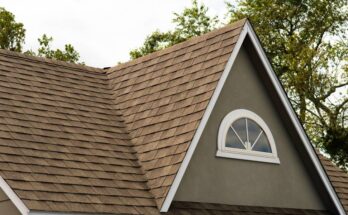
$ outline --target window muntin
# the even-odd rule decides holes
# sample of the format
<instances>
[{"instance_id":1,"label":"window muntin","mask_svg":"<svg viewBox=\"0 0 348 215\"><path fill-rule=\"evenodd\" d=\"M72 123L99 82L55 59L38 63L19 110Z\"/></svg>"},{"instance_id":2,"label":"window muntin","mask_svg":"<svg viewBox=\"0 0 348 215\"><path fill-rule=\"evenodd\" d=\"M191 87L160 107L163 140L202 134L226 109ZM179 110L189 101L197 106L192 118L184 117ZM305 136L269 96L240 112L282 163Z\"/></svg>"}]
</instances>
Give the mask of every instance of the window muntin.
<instances>
[{"instance_id":1,"label":"window muntin","mask_svg":"<svg viewBox=\"0 0 348 215\"><path fill-rule=\"evenodd\" d=\"M218 141L218 150L217 155L223 157L227 157L240 159L260 161L262 162L279 163L279 162L273 137L271 131L263 120L256 114L250 111L243 109L239 109L229 113L223 120L220 126Z\"/></svg>"},{"instance_id":2,"label":"window muntin","mask_svg":"<svg viewBox=\"0 0 348 215\"><path fill-rule=\"evenodd\" d=\"M244 149L250 151L258 151L268 153L272 153L272 149L263 129L254 121L248 118L240 118L232 123L229 129L228 129L225 146L232 148Z\"/></svg>"}]
</instances>

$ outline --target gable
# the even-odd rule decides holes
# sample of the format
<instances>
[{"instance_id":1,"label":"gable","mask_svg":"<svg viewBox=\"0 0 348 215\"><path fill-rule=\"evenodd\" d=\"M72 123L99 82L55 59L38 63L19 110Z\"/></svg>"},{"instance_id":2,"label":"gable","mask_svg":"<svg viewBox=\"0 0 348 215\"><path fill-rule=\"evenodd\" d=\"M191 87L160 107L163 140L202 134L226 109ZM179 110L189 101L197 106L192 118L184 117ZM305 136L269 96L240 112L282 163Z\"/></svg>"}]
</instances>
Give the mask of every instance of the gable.
<instances>
[{"instance_id":1,"label":"gable","mask_svg":"<svg viewBox=\"0 0 348 215\"><path fill-rule=\"evenodd\" d=\"M324 199L329 197L322 198L311 178L294 143L295 139L288 133L281 117L272 100L271 96L266 88L248 55L246 48L242 46L211 114L186 172L181 182L175 197L175 201L203 202L235 205L272 207L323 210L327 209ZM227 114L236 109L247 109L257 114L263 119L270 129L274 138L280 163L276 164L220 157L216 156L217 148L218 132L221 121Z\"/></svg>"},{"instance_id":2,"label":"gable","mask_svg":"<svg viewBox=\"0 0 348 215\"><path fill-rule=\"evenodd\" d=\"M310 166L309 170L315 174L321 179L321 186L326 189L340 214L344 214L341 204L326 175L313 148L310 143L268 61L249 22L242 20L231 25L166 49L115 67L108 70L108 75L116 102L123 115L130 133L144 171L148 180L148 184L162 212L166 212L172 201L208 119L240 47L246 37L253 41L249 44L257 51L255 55L260 57L257 64L262 67L268 77L266 85L272 88L271 94L278 95L278 107L281 111L281 115L287 119L293 133L297 134L297 141L300 146L302 154L307 155L305 164Z\"/></svg>"}]
</instances>

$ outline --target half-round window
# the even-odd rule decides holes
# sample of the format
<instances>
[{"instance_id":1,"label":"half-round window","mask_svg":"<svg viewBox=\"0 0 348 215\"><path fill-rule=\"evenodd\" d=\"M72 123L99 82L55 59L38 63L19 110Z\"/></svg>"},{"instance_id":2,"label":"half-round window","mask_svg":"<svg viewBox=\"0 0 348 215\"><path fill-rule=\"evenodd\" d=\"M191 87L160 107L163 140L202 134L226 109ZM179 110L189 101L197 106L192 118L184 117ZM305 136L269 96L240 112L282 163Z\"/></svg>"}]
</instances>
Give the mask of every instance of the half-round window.
<instances>
[{"instance_id":1,"label":"half-round window","mask_svg":"<svg viewBox=\"0 0 348 215\"><path fill-rule=\"evenodd\" d=\"M218 149L217 156L241 159L258 161L262 162L279 163L279 157L278 159L275 143L271 131L261 117L253 112L244 109L240 109L231 112L224 118L220 126L218 140Z\"/></svg>"}]
</instances>

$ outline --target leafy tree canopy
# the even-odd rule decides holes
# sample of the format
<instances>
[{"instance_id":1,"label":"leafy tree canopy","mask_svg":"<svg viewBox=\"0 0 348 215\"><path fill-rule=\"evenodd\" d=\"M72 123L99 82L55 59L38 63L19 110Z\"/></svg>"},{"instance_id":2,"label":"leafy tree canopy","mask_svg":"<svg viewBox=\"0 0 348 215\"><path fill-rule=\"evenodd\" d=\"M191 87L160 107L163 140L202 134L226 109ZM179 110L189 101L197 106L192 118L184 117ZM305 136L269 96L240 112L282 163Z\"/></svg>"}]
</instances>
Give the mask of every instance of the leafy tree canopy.
<instances>
[{"instance_id":1,"label":"leafy tree canopy","mask_svg":"<svg viewBox=\"0 0 348 215\"><path fill-rule=\"evenodd\" d=\"M271 62L274 69L286 90L291 101L312 142L329 155L339 166L348 169L348 42L347 38L348 32L348 7L345 0L333 0L329 1L315 0L239 0L239 1L227 4L229 23L247 17L251 22L261 41L267 55ZM147 37L142 47L131 51L130 55L133 59L181 42L191 37L205 33L216 27L218 23L217 17L211 17L207 15L208 8L203 5L198 5L197 1L193 1L192 7L184 9L183 13L176 13L173 22L177 25L173 31L164 32L156 31Z\"/></svg>"},{"instance_id":2,"label":"leafy tree canopy","mask_svg":"<svg viewBox=\"0 0 348 215\"><path fill-rule=\"evenodd\" d=\"M313 142L331 156L334 161L342 167L348 168L348 62L348 42L347 38L348 32L348 10L346 0L332 0L328 1L316 0L241 0L234 4L228 4L230 18L231 22L246 17L250 20L277 74L285 88L300 119Z\"/></svg>"},{"instance_id":3,"label":"leafy tree canopy","mask_svg":"<svg viewBox=\"0 0 348 215\"><path fill-rule=\"evenodd\" d=\"M38 40L40 46L38 49L37 53L30 51L24 52L27 54L42 57L46 57L46 58L58 60L72 63L76 63L78 62L80 57L79 54L74 48L71 44L66 44L64 48L64 50L58 49L52 49L51 47L51 43L54 39L51 37L49 37L45 34L40 38Z\"/></svg>"},{"instance_id":4,"label":"leafy tree canopy","mask_svg":"<svg viewBox=\"0 0 348 215\"><path fill-rule=\"evenodd\" d=\"M25 37L25 30L23 24L15 21L15 17L11 12L7 11L2 7L0 7L0 47L1 49L5 49L13 51L21 52L24 43Z\"/></svg>"},{"instance_id":5,"label":"leafy tree canopy","mask_svg":"<svg viewBox=\"0 0 348 215\"><path fill-rule=\"evenodd\" d=\"M12 13L1 7L0 8L0 48L12 51L23 52L23 46L25 42L25 29L23 24L15 21L15 17ZM32 55L54 59L74 63L78 63L80 58L79 54L71 44L65 44L64 50L58 49L52 49L50 45L54 38L45 35L38 39L40 47L38 48L37 52L30 50L24 52L25 54Z\"/></svg>"},{"instance_id":6,"label":"leafy tree canopy","mask_svg":"<svg viewBox=\"0 0 348 215\"><path fill-rule=\"evenodd\" d=\"M192 0L192 6L184 9L183 13L174 13L175 18L171 21L177 25L173 31L161 32L158 29L146 38L144 44L139 48L132 50L130 53L131 58L134 59L165 48L184 41L194 36L197 36L208 32L212 30L217 26L218 22L217 16L211 17L207 14L208 8L203 4L198 4L196 0Z\"/></svg>"}]
</instances>

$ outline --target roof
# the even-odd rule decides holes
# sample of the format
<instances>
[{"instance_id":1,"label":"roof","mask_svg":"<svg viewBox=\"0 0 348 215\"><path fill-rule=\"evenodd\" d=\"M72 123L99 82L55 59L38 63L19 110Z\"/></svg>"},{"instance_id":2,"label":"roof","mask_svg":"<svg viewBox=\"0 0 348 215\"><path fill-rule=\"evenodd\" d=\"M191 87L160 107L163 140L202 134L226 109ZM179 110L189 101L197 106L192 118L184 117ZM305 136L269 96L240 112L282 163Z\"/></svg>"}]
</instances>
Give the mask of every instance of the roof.
<instances>
[{"instance_id":1,"label":"roof","mask_svg":"<svg viewBox=\"0 0 348 215\"><path fill-rule=\"evenodd\" d=\"M156 204L146 184L146 179L140 165L123 120L112 99L106 74L101 70L77 65L67 64L19 55L11 52L0 50L0 59L0 174L30 210L70 212L87 212L92 213L105 212L130 213L134 214L156 210Z\"/></svg>"},{"instance_id":2,"label":"roof","mask_svg":"<svg viewBox=\"0 0 348 215\"><path fill-rule=\"evenodd\" d=\"M28 209L35 211L72 212L89 213L157 214L164 200L182 162L205 110L237 41L246 19L233 24L141 58L105 70L24 55L0 49L0 174ZM324 166L343 204L348 212L348 177L330 162L322 158ZM176 202L168 213L181 214L194 214L195 208L184 210L182 204Z\"/></svg>"}]
</instances>

